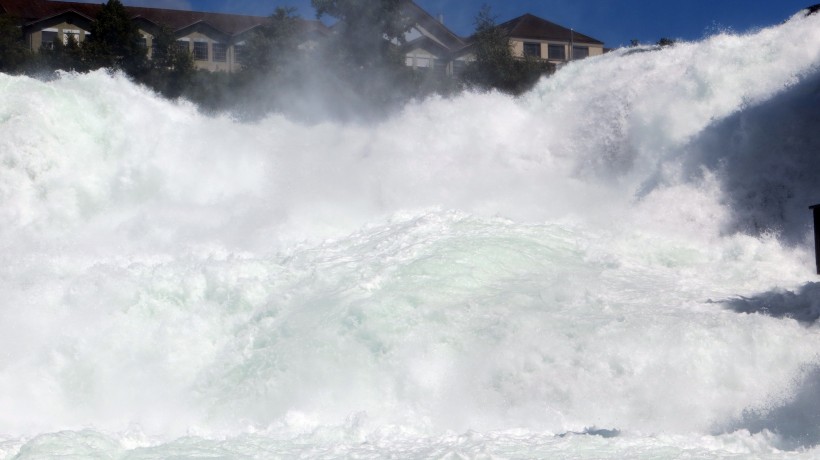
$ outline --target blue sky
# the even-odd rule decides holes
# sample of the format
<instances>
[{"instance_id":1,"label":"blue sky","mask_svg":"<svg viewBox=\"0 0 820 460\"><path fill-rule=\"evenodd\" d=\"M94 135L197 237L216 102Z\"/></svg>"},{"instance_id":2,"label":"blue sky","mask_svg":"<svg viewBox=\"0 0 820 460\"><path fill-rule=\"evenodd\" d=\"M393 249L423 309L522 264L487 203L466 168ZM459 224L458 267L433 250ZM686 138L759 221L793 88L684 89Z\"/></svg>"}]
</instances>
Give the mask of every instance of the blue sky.
<instances>
[{"instance_id":1,"label":"blue sky","mask_svg":"<svg viewBox=\"0 0 820 460\"><path fill-rule=\"evenodd\" d=\"M611 47L628 44L632 38L647 43L656 41L662 37L695 40L725 29L741 32L780 23L801 9L820 0L680 0L676 1L638 0L495 0L474 1L465 0L416 0L418 4L435 16L443 15L447 26L461 36L472 33L474 18L483 3L490 5L498 21L502 22L525 13L531 13L601 40ZM312 20L315 16L309 0L123 0L126 5L198 10L260 15L268 15L278 6L294 6L301 16Z\"/></svg>"}]
</instances>

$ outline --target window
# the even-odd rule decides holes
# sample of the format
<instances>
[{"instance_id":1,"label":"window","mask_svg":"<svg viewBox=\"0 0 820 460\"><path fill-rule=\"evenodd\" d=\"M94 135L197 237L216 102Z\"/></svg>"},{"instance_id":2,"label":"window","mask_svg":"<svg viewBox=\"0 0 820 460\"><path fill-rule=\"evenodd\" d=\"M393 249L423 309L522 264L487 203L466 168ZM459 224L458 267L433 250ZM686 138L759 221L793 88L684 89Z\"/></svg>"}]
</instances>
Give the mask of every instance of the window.
<instances>
[{"instance_id":1,"label":"window","mask_svg":"<svg viewBox=\"0 0 820 460\"><path fill-rule=\"evenodd\" d=\"M63 44L67 46L71 39L73 38L75 44L80 42L80 30L75 30L63 29Z\"/></svg>"},{"instance_id":2,"label":"window","mask_svg":"<svg viewBox=\"0 0 820 460\"><path fill-rule=\"evenodd\" d=\"M205 61L209 60L208 43L206 42L193 42L193 55L195 60Z\"/></svg>"},{"instance_id":3,"label":"window","mask_svg":"<svg viewBox=\"0 0 820 460\"><path fill-rule=\"evenodd\" d=\"M548 47L548 58L551 60L560 60L562 61L566 60L566 49L565 45L559 44L550 44Z\"/></svg>"},{"instance_id":4,"label":"window","mask_svg":"<svg viewBox=\"0 0 820 460\"><path fill-rule=\"evenodd\" d=\"M178 40L176 43L177 51L185 53L190 52L189 47L189 42L185 40Z\"/></svg>"},{"instance_id":5,"label":"window","mask_svg":"<svg viewBox=\"0 0 820 460\"><path fill-rule=\"evenodd\" d=\"M415 60L415 67L418 68L428 68L432 67L433 62L430 58L424 57L416 57Z\"/></svg>"},{"instance_id":6,"label":"window","mask_svg":"<svg viewBox=\"0 0 820 460\"><path fill-rule=\"evenodd\" d=\"M44 49L54 49L54 43L58 38L58 33L56 29L47 29L42 31L42 42L41 47Z\"/></svg>"},{"instance_id":7,"label":"window","mask_svg":"<svg viewBox=\"0 0 820 460\"><path fill-rule=\"evenodd\" d=\"M227 45L223 43L212 43L213 51L213 60L216 62L227 62Z\"/></svg>"},{"instance_id":8,"label":"window","mask_svg":"<svg viewBox=\"0 0 820 460\"><path fill-rule=\"evenodd\" d=\"M142 36L140 40L140 45L143 49L147 49L148 48L148 44L147 37L143 36Z\"/></svg>"},{"instance_id":9,"label":"window","mask_svg":"<svg viewBox=\"0 0 820 460\"><path fill-rule=\"evenodd\" d=\"M541 57L541 47L540 43L526 42L523 45L524 56L527 56L539 58Z\"/></svg>"},{"instance_id":10,"label":"window","mask_svg":"<svg viewBox=\"0 0 820 460\"><path fill-rule=\"evenodd\" d=\"M573 46L573 53L572 57L574 60L577 59L583 59L589 56L589 48L586 46Z\"/></svg>"}]
</instances>

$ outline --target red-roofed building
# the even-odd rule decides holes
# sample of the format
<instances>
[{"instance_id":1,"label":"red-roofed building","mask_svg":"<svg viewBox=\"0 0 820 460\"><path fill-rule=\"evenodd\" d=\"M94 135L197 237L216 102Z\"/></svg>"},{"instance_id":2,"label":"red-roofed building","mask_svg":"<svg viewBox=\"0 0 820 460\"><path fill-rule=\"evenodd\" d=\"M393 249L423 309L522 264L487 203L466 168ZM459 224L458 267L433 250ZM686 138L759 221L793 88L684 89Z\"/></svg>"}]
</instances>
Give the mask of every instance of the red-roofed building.
<instances>
[{"instance_id":1,"label":"red-roofed building","mask_svg":"<svg viewBox=\"0 0 820 460\"><path fill-rule=\"evenodd\" d=\"M572 60L604 54L604 42L530 14L525 14L498 25L508 39L514 55L518 57L530 56L559 65ZM414 26L406 38L407 42L404 49L407 65L417 68L427 68L451 75L457 75L464 66L474 58L473 37L465 38L459 37L446 28L441 20L435 19L411 1L405 3L405 11L414 21Z\"/></svg>"},{"instance_id":2,"label":"red-roofed building","mask_svg":"<svg viewBox=\"0 0 820 460\"><path fill-rule=\"evenodd\" d=\"M604 43L599 40L528 13L498 25L510 41L514 56L520 57L529 56L548 61L559 65L574 60L604 54Z\"/></svg>"}]
</instances>

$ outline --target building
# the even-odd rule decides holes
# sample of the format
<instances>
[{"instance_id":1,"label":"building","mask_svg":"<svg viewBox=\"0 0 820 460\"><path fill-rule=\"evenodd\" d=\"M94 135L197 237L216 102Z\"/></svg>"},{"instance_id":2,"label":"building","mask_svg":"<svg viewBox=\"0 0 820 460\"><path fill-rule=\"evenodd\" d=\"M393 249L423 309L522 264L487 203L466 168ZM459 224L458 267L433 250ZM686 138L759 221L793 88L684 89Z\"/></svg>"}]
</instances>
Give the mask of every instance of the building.
<instances>
[{"instance_id":1,"label":"building","mask_svg":"<svg viewBox=\"0 0 820 460\"><path fill-rule=\"evenodd\" d=\"M582 59L588 57L602 55L604 51L604 43L589 36L551 22L528 13L498 25L499 27L509 39L514 56L522 58L526 56L548 61L553 64L560 65L572 60Z\"/></svg>"},{"instance_id":2,"label":"building","mask_svg":"<svg viewBox=\"0 0 820 460\"><path fill-rule=\"evenodd\" d=\"M526 56L533 57L558 65L577 59L604 54L604 42L530 14L525 14L498 25L508 39L514 56L522 58ZM407 1L405 7L405 13L414 21L414 26L406 37L404 51L407 65L420 69L429 69L449 75L456 75L469 62L475 59L473 49L473 37L463 38L456 35L445 26L441 18L435 19L413 2Z\"/></svg>"},{"instance_id":3,"label":"building","mask_svg":"<svg viewBox=\"0 0 820 460\"><path fill-rule=\"evenodd\" d=\"M180 46L192 53L196 68L217 71L235 72L242 68L243 44L253 32L269 20L265 17L125 6L141 32L150 59L153 53L153 39L162 27L168 27L174 34ZM0 12L19 18L29 47L33 50L51 46L58 40L66 44L72 35L79 43L87 38L93 21L101 8L100 4L46 0L0 0ZM404 3L404 12L414 24L406 35L402 50L407 66L444 75L457 75L466 64L473 59L472 38L463 38L454 33L444 25L442 18L435 18L411 0ZM568 61L603 54L604 49L601 41L530 14L526 14L498 25L509 39L514 55L518 57L531 56L559 65ZM300 19L302 47L309 47L331 34L330 29L320 22Z\"/></svg>"},{"instance_id":4,"label":"building","mask_svg":"<svg viewBox=\"0 0 820 460\"><path fill-rule=\"evenodd\" d=\"M150 58L153 53L153 39L163 26L168 27L174 34L180 47L186 49L192 54L196 68L217 71L235 72L242 68L242 48L246 39L259 27L266 23L267 17L136 7L125 6L141 33ZM84 41L90 34L91 24L101 8L100 4L43 0L0 0L0 13L5 13L20 19L27 44L33 50L51 47L56 40L66 43L72 35L78 43ZM300 19L302 46L307 48L329 34L329 29L320 22Z\"/></svg>"},{"instance_id":5,"label":"building","mask_svg":"<svg viewBox=\"0 0 820 460\"><path fill-rule=\"evenodd\" d=\"M412 28L405 35L405 43L402 50L405 57L406 65L415 69L428 70L445 75L453 75L455 57L457 52L465 48L468 44L467 40L457 35L445 26L441 17L435 18L412 1L407 1L404 5L404 14L410 18L413 24Z\"/></svg>"}]
</instances>

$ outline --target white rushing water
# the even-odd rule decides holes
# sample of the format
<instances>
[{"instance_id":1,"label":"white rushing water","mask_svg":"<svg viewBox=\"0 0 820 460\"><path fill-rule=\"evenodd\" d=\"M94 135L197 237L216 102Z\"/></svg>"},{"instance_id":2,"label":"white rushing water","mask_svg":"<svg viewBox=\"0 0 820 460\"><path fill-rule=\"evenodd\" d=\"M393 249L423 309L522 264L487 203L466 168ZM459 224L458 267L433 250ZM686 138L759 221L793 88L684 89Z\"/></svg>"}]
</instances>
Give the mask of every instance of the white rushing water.
<instances>
[{"instance_id":1,"label":"white rushing water","mask_svg":"<svg viewBox=\"0 0 820 460\"><path fill-rule=\"evenodd\" d=\"M484 93L420 102L373 126L328 123L310 126L275 117L251 124L201 115L191 106L166 101L116 75L64 75L51 83L0 74L0 458L461 458L813 458L820 454L820 331L813 321L820 313L820 286L815 281L808 206L820 200L820 17L813 16L744 35L724 34L662 50L624 51L569 65L519 99Z\"/></svg>"}]
</instances>

